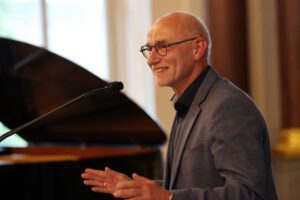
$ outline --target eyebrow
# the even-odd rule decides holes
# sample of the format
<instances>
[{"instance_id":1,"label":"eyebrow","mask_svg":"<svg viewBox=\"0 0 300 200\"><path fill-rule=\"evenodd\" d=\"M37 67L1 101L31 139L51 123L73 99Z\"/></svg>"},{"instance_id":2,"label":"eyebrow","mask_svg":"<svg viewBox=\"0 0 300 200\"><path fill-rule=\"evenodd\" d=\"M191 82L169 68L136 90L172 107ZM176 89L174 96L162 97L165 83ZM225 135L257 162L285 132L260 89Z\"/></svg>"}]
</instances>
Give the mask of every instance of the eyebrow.
<instances>
[{"instance_id":1,"label":"eyebrow","mask_svg":"<svg viewBox=\"0 0 300 200\"><path fill-rule=\"evenodd\" d=\"M153 46L158 43L166 43L166 40L164 39L162 40L155 41L153 45L151 45L148 43L147 43L143 46Z\"/></svg>"}]
</instances>

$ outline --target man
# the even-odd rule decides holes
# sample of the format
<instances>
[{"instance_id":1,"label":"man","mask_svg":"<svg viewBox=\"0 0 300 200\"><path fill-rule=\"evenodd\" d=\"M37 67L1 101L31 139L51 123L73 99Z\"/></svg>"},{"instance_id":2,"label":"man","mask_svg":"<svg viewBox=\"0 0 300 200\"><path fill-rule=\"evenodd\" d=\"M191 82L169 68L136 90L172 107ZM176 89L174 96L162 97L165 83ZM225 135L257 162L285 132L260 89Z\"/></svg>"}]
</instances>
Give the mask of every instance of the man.
<instances>
[{"instance_id":1,"label":"man","mask_svg":"<svg viewBox=\"0 0 300 200\"><path fill-rule=\"evenodd\" d=\"M210 47L210 37L206 29L199 19L189 13L175 12L164 16L155 22L148 33L147 44L141 47L141 51L146 58L147 62L153 73L158 86L168 86L172 88L175 94L172 101L177 112L172 129L162 185L139 175L135 174L130 178L123 174L109 169L101 170L87 169L82 175L85 184L91 186L94 192L100 192L109 193L118 198L136 200L164 200L171 199L182 200L197 199L201 200L222 199L234 200L239 199L277 199L271 170L270 151L267 129L264 120L253 102L247 95L227 80L222 78L208 63L208 59Z\"/></svg>"}]
</instances>

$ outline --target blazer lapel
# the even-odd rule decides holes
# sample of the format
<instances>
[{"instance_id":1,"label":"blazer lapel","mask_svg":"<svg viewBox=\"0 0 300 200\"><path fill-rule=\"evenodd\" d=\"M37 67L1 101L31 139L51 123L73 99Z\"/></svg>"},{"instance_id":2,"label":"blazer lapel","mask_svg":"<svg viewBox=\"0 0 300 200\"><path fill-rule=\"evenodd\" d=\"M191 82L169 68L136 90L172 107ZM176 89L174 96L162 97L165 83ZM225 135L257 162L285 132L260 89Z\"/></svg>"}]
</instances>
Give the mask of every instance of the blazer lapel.
<instances>
[{"instance_id":1,"label":"blazer lapel","mask_svg":"<svg viewBox=\"0 0 300 200\"><path fill-rule=\"evenodd\" d=\"M170 169L172 165L172 163L170 163L170 154L174 155L174 152L172 152L173 148L172 150L171 144L173 143L174 138L170 137L169 139L167 151L166 163L164 168L163 179L163 185L162 183L163 188L168 189L170 185L170 178L171 174ZM172 133L174 128L174 123L171 130L171 134Z\"/></svg>"},{"instance_id":2,"label":"blazer lapel","mask_svg":"<svg viewBox=\"0 0 300 200\"><path fill-rule=\"evenodd\" d=\"M192 128L193 124L194 124L195 120L200 113L201 110L200 107L195 108L197 109L192 109L192 112L188 112L187 119L189 119L184 125L182 130L183 130L178 139L178 145L174 153L175 156L174 157L172 165L172 170L170 180L170 189L173 188L174 183L177 175L178 169L185 145Z\"/></svg>"},{"instance_id":3,"label":"blazer lapel","mask_svg":"<svg viewBox=\"0 0 300 200\"><path fill-rule=\"evenodd\" d=\"M201 112L201 105L205 100L206 97L209 92L210 89L219 77L217 73L212 67L208 66L210 68L207 75L204 80L197 92L197 93L190 108L185 120L185 123L182 128L182 132L180 134L178 141L179 141L177 145L176 149L174 153L174 157L172 165L172 171L171 173L169 189L173 189L174 184L178 173L178 169L181 161L182 155L184 151L188 138L192 131L192 128L195 122L195 121L199 116Z\"/></svg>"}]
</instances>

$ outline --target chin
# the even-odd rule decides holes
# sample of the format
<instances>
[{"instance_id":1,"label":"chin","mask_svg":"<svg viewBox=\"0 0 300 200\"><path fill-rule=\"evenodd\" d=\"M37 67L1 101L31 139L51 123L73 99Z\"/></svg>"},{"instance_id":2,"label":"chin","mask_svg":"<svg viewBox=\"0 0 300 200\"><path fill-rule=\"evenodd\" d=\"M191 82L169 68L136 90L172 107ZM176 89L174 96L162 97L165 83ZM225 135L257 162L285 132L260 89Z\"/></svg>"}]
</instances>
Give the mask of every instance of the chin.
<instances>
[{"instance_id":1,"label":"chin","mask_svg":"<svg viewBox=\"0 0 300 200\"><path fill-rule=\"evenodd\" d=\"M156 81L156 85L160 87L168 87L169 85L169 84L162 82Z\"/></svg>"},{"instance_id":2,"label":"chin","mask_svg":"<svg viewBox=\"0 0 300 200\"><path fill-rule=\"evenodd\" d=\"M156 85L160 87L170 87L172 82L168 79L158 78L156 78L155 81Z\"/></svg>"}]
</instances>

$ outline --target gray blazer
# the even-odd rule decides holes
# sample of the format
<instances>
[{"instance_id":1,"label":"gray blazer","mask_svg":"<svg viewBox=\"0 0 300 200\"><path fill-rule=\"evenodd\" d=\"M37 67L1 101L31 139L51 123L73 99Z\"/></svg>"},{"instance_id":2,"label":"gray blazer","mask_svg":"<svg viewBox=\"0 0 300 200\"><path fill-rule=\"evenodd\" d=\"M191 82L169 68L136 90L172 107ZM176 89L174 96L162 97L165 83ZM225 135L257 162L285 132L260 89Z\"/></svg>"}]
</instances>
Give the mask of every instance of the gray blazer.
<instances>
[{"instance_id":1,"label":"gray blazer","mask_svg":"<svg viewBox=\"0 0 300 200\"><path fill-rule=\"evenodd\" d=\"M186 119L178 140L179 142L174 153L174 159L172 163L167 162L164 175L163 183L163 187L172 191L174 200L200 200L229 199L227 200L265 199L272 200L277 198L273 180L271 168L270 147L267 128L263 118L253 101L242 91L226 79L221 78L213 68L209 67L208 73L200 87L187 114ZM172 151L170 147L168 151Z\"/></svg>"}]
</instances>

